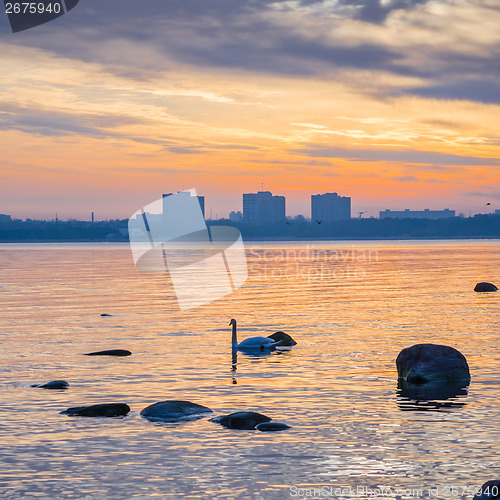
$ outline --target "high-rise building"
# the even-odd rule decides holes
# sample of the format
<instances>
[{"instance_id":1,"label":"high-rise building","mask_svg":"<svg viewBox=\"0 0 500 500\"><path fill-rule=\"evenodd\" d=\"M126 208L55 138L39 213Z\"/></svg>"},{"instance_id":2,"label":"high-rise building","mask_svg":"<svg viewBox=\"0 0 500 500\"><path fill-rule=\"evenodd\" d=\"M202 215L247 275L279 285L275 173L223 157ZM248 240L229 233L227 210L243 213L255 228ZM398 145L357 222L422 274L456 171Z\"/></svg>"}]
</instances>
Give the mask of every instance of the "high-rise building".
<instances>
[{"instance_id":1,"label":"high-rise building","mask_svg":"<svg viewBox=\"0 0 500 500\"><path fill-rule=\"evenodd\" d=\"M379 219L388 218L401 218L434 219L439 219L446 218L455 217L455 210L443 209L445 210L432 210L426 209L418 211L419 210L412 210L406 209L402 211L394 211L388 209L379 212Z\"/></svg>"},{"instance_id":2,"label":"high-rise building","mask_svg":"<svg viewBox=\"0 0 500 500\"><path fill-rule=\"evenodd\" d=\"M204 218L205 216L205 201L204 196L197 196L203 216ZM177 196L183 196L190 197L191 193L187 191L182 191L177 193ZM166 193L168 194L163 194L163 200L164 200L169 196L170 196L174 193ZM165 205L165 201L164 202L163 207L163 213L166 213Z\"/></svg>"},{"instance_id":3,"label":"high-rise building","mask_svg":"<svg viewBox=\"0 0 500 500\"><path fill-rule=\"evenodd\" d=\"M336 193L325 193L325 194L311 195L311 216L312 220L327 222L349 219L351 218L351 198L340 196Z\"/></svg>"},{"instance_id":4,"label":"high-rise building","mask_svg":"<svg viewBox=\"0 0 500 500\"><path fill-rule=\"evenodd\" d=\"M276 223L285 220L285 196L273 196L271 192L267 191L260 191L257 193L253 193L243 194L243 221L247 223L262 225L267 225Z\"/></svg>"}]
</instances>

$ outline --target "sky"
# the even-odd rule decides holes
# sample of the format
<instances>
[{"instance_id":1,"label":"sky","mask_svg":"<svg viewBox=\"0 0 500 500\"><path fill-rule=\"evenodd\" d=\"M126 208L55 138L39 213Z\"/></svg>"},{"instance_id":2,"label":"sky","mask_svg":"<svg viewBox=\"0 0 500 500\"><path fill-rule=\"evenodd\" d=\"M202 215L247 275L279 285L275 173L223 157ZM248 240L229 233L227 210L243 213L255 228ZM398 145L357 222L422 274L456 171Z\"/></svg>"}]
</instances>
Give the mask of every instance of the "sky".
<instances>
[{"instance_id":1,"label":"sky","mask_svg":"<svg viewBox=\"0 0 500 500\"><path fill-rule=\"evenodd\" d=\"M93 210L97 219L125 218L165 193L194 188L205 197L207 216L222 217L242 208L242 194L263 189L287 197L287 215L310 215L310 195L329 192L351 197L353 215L376 216L381 209L454 209L467 215L500 209L500 2L494 0L145 0L82 0L73 10L55 20L27 31L11 33L6 14L0 11L0 212L19 218L73 218L89 220Z\"/></svg>"}]
</instances>

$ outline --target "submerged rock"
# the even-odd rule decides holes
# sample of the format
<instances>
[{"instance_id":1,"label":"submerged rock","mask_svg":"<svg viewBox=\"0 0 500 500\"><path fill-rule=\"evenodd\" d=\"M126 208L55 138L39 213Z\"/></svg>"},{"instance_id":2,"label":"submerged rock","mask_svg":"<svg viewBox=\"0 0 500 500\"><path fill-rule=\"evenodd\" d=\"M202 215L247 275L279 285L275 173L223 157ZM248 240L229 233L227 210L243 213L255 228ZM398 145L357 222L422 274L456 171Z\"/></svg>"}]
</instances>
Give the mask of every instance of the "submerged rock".
<instances>
[{"instance_id":1,"label":"submerged rock","mask_svg":"<svg viewBox=\"0 0 500 500\"><path fill-rule=\"evenodd\" d=\"M175 422L181 420L189 420L203 417L203 413L210 413L213 411L209 408L189 401L175 400L159 402L147 407L141 411L140 415L148 420L158 422Z\"/></svg>"},{"instance_id":2,"label":"submerged rock","mask_svg":"<svg viewBox=\"0 0 500 500\"><path fill-rule=\"evenodd\" d=\"M111 350L107 350L88 353L87 353L83 355L92 356L101 356L99 355L106 356L129 356L132 354L130 351L121 349L113 349Z\"/></svg>"},{"instance_id":3,"label":"submerged rock","mask_svg":"<svg viewBox=\"0 0 500 500\"><path fill-rule=\"evenodd\" d=\"M268 338L272 339L275 341L280 341L280 344L276 347L283 346L293 346L297 344L297 342L289 335L283 332L279 331L273 334L268 336Z\"/></svg>"},{"instance_id":4,"label":"submerged rock","mask_svg":"<svg viewBox=\"0 0 500 500\"><path fill-rule=\"evenodd\" d=\"M33 387L48 389L67 389L69 386L68 382L67 382L63 380L53 380L55 381L51 381L44 384L37 384L30 386Z\"/></svg>"},{"instance_id":5,"label":"submerged rock","mask_svg":"<svg viewBox=\"0 0 500 500\"><path fill-rule=\"evenodd\" d=\"M407 384L414 385L420 385L432 383L456 383L461 382L465 385L468 385L470 381L470 371L465 357L457 350L448 346L432 344L418 344L402 350L397 357L396 362L398 373L398 377L405 380Z\"/></svg>"},{"instance_id":6,"label":"submerged rock","mask_svg":"<svg viewBox=\"0 0 500 500\"><path fill-rule=\"evenodd\" d=\"M213 418L209 420L218 423L227 428L232 429L254 430L258 424L272 421L270 417L254 412L237 412L231 414Z\"/></svg>"},{"instance_id":7,"label":"submerged rock","mask_svg":"<svg viewBox=\"0 0 500 500\"><path fill-rule=\"evenodd\" d=\"M259 424L254 428L260 431L279 431L288 429L291 427L286 424L278 422L271 421L269 422L264 422Z\"/></svg>"},{"instance_id":8,"label":"submerged rock","mask_svg":"<svg viewBox=\"0 0 500 500\"><path fill-rule=\"evenodd\" d=\"M491 283L485 282L479 282L481 283L477 283L474 289L475 292L494 292L498 290L498 287Z\"/></svg>"},{"instance_id":9,"label":"submerged rock","mask_svg":"<svg viewBox=\"0 0 500 500\"><path fill-rule=\"evenodd\" d=\"M119 403L112 403L110 404L99 404L88 406L69 408L59 413L73 416L100 417L114 417L127 415L131 409L127 404Z\"/></svg>"},{"instance_id":10,"label":"submerged rock","mask_svg":"<svg viewBox=\"0 0 500 500\"><path fill-rule=\"evenodd\" d=\"M473 500L495 500L500 499L500 480L490 480L483 484L479 492L474 496Z\"/></svg>"}]
</instances>

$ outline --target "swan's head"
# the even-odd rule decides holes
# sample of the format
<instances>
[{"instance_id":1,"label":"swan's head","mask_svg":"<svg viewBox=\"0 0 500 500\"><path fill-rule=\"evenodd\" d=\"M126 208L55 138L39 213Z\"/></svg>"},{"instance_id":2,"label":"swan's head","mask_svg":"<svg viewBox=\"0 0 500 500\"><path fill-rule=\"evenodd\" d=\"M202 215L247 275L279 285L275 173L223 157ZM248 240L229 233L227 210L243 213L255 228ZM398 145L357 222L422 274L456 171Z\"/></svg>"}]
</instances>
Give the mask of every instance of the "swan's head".
<instances>
[{"instance_id":1,"label":"swan's head","mask_svg":"<svg viewBox=\"0 0 500 500\"><path fill-rule=\"evenodd\" d=\"M235 319L231 319L229 325L232 326L236 326L236 321Z\"/></svg>"}]
</instances>

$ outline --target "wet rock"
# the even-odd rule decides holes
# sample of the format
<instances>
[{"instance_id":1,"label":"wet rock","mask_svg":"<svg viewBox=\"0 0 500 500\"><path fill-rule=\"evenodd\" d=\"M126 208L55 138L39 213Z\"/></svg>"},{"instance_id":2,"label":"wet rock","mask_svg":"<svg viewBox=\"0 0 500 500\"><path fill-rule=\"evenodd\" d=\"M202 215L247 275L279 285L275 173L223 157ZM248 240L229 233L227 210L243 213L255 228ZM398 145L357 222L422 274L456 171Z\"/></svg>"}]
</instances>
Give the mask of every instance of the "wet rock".
<instances>
[{"instance_id":1,"label":"wet rock","mask_svg":"<svg viewBox=\"0 0 500 500\"><path fill-rule=\"evenodd\" d=\"M273 334L268 336L268 338L272 339L275 341L280 341L280 344L276 347L285 346L293 346L297 344L297 342L289 335L283 332L279 331Z\"/></svg>"},{"instance_id":2,"label":"wet rock","mask_svg":"<svg viewBox=\"0 0 500 500\"><path fill-rule=\"evenodd\" d=\"M485 282L479 282L481 283L477 283L474 289L475 292L494 292L498 290L498 287L491 283Z\"/></svg>"},{"instance_id":3,"label":"wet rock","mask_svg":"<svg viewBox=\"0 0 500 500\"><path fill-rule=\"evenodd\" d=\"M92 356L129 356L132 354L130 351L121 349L114 349L110 350L106 350L88 353L87 353L83 355Z\"/></svg>"},{"instance_id":4,"label":"wet rock","mask_svg":"<svg viewBox=\"0 0 500 500\"><path fill-rule=\"evenodd\" d=\"M473 500L495 500L500 499L500 480L490 480L483 484L480 491L474 496Z\"/></svg>"},{"instance_id":5,"label":"wet rock","mask_svg":"<svg viewBox=\"0 0 500 500\"><path fill-rule=\"evenodd\" d=\"M110 314L104 313L99 316L103 317L112 317L112 315Z\"/></svg>"},{"instance_id":6,"label":"wet rock","mask_svg":"<svg viewBox=\"0 0 500 500\"><path fill-rule=\"evenodd\" d=\"M160 402L151 405L142 410L140 414L143 417L151 421L158 422L175 422L181 420L189 420L198 418L202 418L204 413L209 413L213 412L210 408L194 403L188 401L176 400Z\"/></svg>"},{"instance_id":7,"label":"wet rock","mask_svg":"<svg viewBox=\"0 0 500 500\"><path fill-rule=\"evenodd\" d=\"M44 384L37 384L30 386L33 387L48 389L67 389L69 386L68 382L67 382L63 380L53 380L55 381L51 381Z\"/></svg>"},{"instance_id":8,"label":"wet rock","mask_svg":"<svg viewBox=\"0 0 500 500\"><path fill-rule=\"evenodd\" d=\"M251 412L237 412L231 414L213 418L209 420L218 423L227 428L232 429L254 430L258 424L271 421L271 418L262 414Z\"/></svg>"},{"instance_id":9,"label":"wet rock","mask_svg":"<svg viewBox=\"0 0 500 500\"><path fill-rule=\"evenodd\" d=\"M397 369L399 378L405 380L407 384L414 385L420 385L434 383L455 383L461 382L465 385L468 385L470 381L470 371L465 357L457 350L448 346L432 344L419 344L403 349L399 354L396 360Z\"/></svg>"},{"instance_id":10,"label":"wet rock","mask_svg":"<svg viewBox=\"0 0 500 500\"><path fill-rule=\"evenodd\" d=\"M99 404L88 406L69 408L59 413L73 416L96 417L114 417L127 415L131 409L127 404L119 403L112 403L110 404Z\"/></svg>"},{"instance_id":11,"label":"wet rock","mask_svg":"<svg viewBox=\"0 0 500 500\"><path fill-rule=\"evenodd\" d=\"M263 432L268 431L279 431L288 429L291 427L286 424L278 422L271 421L269 422L264 422L259 424L254 428L256 429Z\"/></svg>"}]
</instances>

